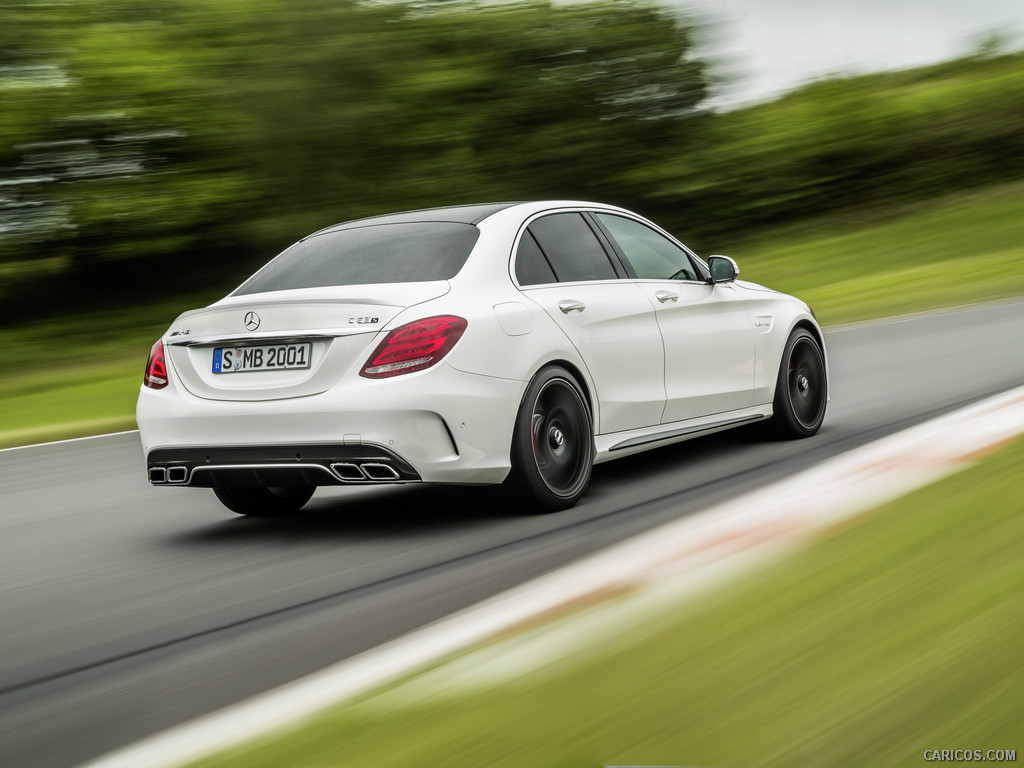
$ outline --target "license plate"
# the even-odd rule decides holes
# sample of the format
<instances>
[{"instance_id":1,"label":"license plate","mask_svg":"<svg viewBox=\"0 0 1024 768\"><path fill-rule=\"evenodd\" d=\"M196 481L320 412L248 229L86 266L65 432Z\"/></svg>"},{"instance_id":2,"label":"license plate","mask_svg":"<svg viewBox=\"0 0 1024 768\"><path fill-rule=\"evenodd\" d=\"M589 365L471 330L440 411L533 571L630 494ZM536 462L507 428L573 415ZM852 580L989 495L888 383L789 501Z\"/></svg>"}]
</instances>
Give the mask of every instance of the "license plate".
<instances>
[{"instance_id":1,"label":"license plate","mask_svg":"<svg viewBox=\"0 0 1024 768\"><path fill-rule=\"evenodd\" d=\"M212 372L216 374L310 368L312 343L295 343L289 344L227 348L214 348L213 353Z\"/></svg>"}]
</instances>

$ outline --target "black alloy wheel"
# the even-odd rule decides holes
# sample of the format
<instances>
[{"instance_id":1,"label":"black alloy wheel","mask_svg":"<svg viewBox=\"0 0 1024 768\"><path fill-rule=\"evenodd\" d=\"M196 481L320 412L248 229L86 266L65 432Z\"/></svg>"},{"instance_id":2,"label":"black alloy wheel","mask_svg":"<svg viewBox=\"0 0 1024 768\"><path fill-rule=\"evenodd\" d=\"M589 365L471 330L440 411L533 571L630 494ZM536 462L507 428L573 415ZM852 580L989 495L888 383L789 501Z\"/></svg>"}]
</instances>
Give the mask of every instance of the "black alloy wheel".
<instances>
[{"instance_id":1,"label":"black alloy wheel","mask_svg":"<svg viewBox=\"0 0 1024 768\"><path fill-rule=\"evenodd\" d=\"M576 379L562 367L553 366L543 370L531 381L519 410L513 435L512 466L509 483L533 511L549 512L567 508L575 504L585 491L591 476L594 454L593 429L589 410Z\"/></svg>"},{"instance_id":2,"label":"black alloy wheel","mask_svg":"<svg viewBox=\"0 0 1024 768\"><path fill-rule=\"evenodd\" d=\"M827 382L823 352L817 340L807 329L798 328L790 336L781 361L773 407L775 412L770 424L778 436L788 438L800 438L812 436L818 432L824 419L827 401Z\"/></svg>"}]
</instances>

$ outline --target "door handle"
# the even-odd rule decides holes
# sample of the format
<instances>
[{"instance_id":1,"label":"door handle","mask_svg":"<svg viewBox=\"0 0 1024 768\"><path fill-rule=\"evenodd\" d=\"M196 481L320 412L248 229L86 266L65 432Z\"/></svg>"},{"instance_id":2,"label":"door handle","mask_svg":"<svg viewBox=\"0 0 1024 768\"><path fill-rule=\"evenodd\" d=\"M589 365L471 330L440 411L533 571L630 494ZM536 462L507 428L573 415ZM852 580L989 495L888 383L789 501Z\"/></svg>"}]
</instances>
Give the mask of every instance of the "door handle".
<instances>
[{"instance_id":1,"label":"door handle","mask_svg":"<svg viewBox=\"0 0 1024 768\"><path fill-rule=\"evenodd\" d=\"M581 302L573 300L564 300L559 302L558 307L563 313L568 314L574 311L582 312L585 308L585 304Z\"/></svg>"},{"instance_id":2,"label":"door handle","mask_svg":"<svg viewBox=\"0 0 1024 768\"><path fill-rule=\"evenodd\" d=\"M677 301L680 294L665 290L657 290L655 296L659 302L664 303L668 301Z\"/></svg>"}]
</instances>

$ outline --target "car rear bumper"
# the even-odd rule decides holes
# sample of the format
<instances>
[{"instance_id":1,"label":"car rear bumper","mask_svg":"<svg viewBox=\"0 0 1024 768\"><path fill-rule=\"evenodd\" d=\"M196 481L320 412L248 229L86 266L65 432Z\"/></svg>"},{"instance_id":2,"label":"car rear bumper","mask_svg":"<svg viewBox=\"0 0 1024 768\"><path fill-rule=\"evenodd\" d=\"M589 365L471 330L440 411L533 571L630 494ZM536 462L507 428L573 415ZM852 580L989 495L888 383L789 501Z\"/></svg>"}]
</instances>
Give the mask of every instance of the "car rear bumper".
<instances>
[{"instance_id":1,"label":"car rear bumper","mask_svg":"<svg viewBox=\"0 0 1024 768\"><path fill-rule=\"evenodd\" d=\"M226 446L153 449L147 456L147 473L152 485L179 485L197 487L258 487L416 482L421 480L419 474L400 456L379 446L341 443L337 444L269 446Z\"/></svg>"},{"instance_id":2,"label":"car rear bumper","mask_svg":"<svg viewBox=\"0 0 1024 768\"><path fill-rule=\"evenodd\" d=\"M425 372L383 380L359 379L318 395L273 401L213 401L196 397L185 390L171 373L169 386L159 391L142 387L136 413L151 482L157 485L226 485L303 484L326 485L379 482L426 482L480 484L500 483L508 473L512 428L526 382L463 373L443 363Z\"/></svg>"}]
</instances>

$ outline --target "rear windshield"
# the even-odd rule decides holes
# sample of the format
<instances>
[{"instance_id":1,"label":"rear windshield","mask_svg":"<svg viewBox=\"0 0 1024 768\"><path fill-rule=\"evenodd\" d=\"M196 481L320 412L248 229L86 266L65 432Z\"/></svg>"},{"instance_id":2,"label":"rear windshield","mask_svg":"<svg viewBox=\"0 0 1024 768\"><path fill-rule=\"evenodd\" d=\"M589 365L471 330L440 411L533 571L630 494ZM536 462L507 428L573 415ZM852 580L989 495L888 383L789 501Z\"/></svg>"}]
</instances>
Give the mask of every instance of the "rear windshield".
<instances>
[{"instance_id":1,"label":"rear windshield","mask_svg":"<svg viewBox=\"0 0 1024 768\"><path fill-rule=\"evenodd\" d=\"M469 224L446 222L421 222L371 225L312 236L288 248L237 289L233 296L311 287L447 280L455 276L465 263L479 236L479 229Z\"/></svg>"}]
</instances>

